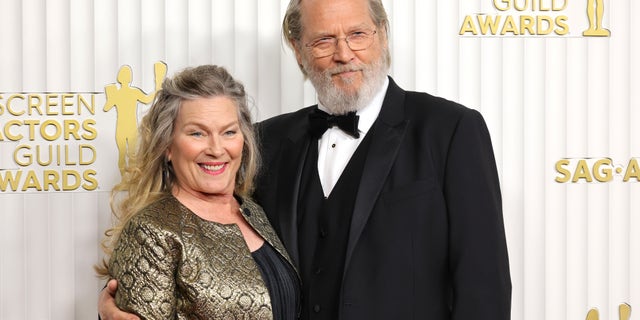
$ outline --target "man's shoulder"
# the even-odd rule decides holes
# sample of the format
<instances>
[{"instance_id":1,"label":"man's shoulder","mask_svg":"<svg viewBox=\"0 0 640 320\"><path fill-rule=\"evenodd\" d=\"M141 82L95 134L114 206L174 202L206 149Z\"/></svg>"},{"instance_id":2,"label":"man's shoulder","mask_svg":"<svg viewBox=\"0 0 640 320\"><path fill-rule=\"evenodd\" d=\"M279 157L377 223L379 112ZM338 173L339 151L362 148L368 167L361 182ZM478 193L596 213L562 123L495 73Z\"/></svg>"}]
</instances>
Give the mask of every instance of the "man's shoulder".
<instances>
[{"instance_id":1,"label":"man's shoulder","mask_svg":"<svg viewBox=\"0 0 640 320\"><path fill-rule=\"evenodd\" d=\"M305 130L309 113L316 106L309 106L296 111L282 114L266 119L255 124L258 133L260 137L267 137L272 138L286 136L292 132L297 132L301 130Z\"/></svg>"},{"instance_id":2,"label":"man's shoulder","mask_svg":"<svg viewBox=\"0 0 640 320\"><path fill-rule=\"evenodd\" d=\"M260 127L270 127L289 124L289 123L298 122L302 119L305 119L308 115L311 109L316 106L309 106L304 108L303 108L296 111L280 114L256 123Z\"/></svg>"},{"instance_id":3,"label":"man's shoulder","mask_svg":"<svg viewBox=\"0 0 640 320\"><path fill-rule=\"evenodd\" d=\"M451 117L456 118L469 111L473 110L457 102L435 95L421 91L405 90L398 86L390 76L390 84L387 93L390 103L402 101L404 106L404 110L407 118L423 117L436 118L446 118Z\"/></svg>"},{"instance_id":4,"label":"man's shoulder","mask_svg":"<svg viewBox=\"0 0 640 320\"><path fill-rule=\"evenodd\" d=\"M479 111L443 97L424 92L412 91L404 91L404 118L410 120L411 126L417 130L426 130L446 134L453 132L461 123L478 125L484 123L483 117Z\"/></svg>"},{"instance_id":5,"label":"man's shoulder","mask_svg":"<svg viewBox=\"0 0 640 320\"><path fill-rule=\"evenodd\" d=\"M438 96L433 95L425 92L407 91L406 94L406 103L412 111L422 113L436 114L444 116L458 116L471 110L473 110L457 102Z\"/></svg>"}]
</instances>

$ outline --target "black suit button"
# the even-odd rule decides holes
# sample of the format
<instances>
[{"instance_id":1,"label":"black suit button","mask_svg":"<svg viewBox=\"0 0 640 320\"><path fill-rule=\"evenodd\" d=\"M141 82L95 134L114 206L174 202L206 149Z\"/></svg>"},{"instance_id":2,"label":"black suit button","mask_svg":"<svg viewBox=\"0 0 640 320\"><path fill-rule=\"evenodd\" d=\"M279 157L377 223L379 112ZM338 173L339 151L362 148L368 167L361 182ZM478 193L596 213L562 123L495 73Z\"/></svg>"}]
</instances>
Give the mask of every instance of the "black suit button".
<instances>
[{"instance_id":1,"label":"black suit button","mask_svg":"<svg viewBox=\"0 0 640 320\"><path fill-rule=\"evenodd\" d=\"M319 269L318 267L315 271L315 274L318 275L321 273L322 273L323 269L319 267Z\"/></svg>"},{"instance_id":2,"label":"black suit button","mask_svg":"<svg viewBox=\"0 0 640 320\"><path fill-rule=\"evenodd\" d=\"M326 230L322 228L322 229L319 230L319 234L321 238L326 238L327 234L328 234Z\"/></svg>"},{"instance_id":3,"label":"black suit button","mask_svg":"<svg viewBox=\"0 0 640 320\"><path fill-rule=\"evenodd\" d=\"M319 313L321 309L320 305L316 304L313 308L314 312Z\"/></svg>"}]
</instances>

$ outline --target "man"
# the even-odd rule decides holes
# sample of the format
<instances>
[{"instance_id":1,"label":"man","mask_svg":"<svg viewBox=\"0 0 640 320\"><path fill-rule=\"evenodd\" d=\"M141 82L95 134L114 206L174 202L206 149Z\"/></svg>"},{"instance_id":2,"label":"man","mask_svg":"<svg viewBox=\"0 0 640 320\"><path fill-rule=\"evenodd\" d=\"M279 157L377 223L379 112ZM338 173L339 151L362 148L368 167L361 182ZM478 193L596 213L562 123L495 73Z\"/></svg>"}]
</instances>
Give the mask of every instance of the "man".
<instances>
[{"instance_id":1,"label":"man","mask_svg":"<svg viewBox=\"0 0 640 320\"><path fill-rule=\"evenodd\" d=\"M389 77L388 22L381 0L291 0L283 24L284 35L295 52L298 64L317 90L319 105L275 117L258 124L263 146L264 168L255 195L298 266L303 285L302 319L414 319L501 320L510 318L511 285L502 215L500 190L489 133L480 113L455 103L423 93L404 91ZM104 292L101 296L101 309L113 310L113 300ZM357 115L359 120L336 118L345 114ZM343 131L334 124L351 125Z\"/></svg>"}]
</instances>

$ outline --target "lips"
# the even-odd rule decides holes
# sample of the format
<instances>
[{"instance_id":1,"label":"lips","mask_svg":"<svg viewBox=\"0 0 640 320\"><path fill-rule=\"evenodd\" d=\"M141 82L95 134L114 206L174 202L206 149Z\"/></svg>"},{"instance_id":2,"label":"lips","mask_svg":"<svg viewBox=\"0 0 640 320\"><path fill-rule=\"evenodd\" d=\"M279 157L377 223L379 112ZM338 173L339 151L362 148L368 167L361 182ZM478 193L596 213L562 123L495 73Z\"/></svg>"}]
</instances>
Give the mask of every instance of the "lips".
<instances>
[{"instance_id":1,"label":"lips","mask_svg":"<svg viewBox=\"0 0 640 320\"><path fill-rule=\"evenodd\" d=\"M332 73L335 75L348 74L358 72L362 70L358 68L338 68L338 69L333 71Z\"/></svg>"},{"instance_id":2,"label":"lips","mask_svg":"<svg viewBox=\"0 0 640 320\"><path fill-rule=\"evenodd\" d=\"M337 73L334 75L343 76L348 76L356 73L356 71L352 70L347 70L349 71L345 71Z\"/></svg>"},{"instance_id":3,"label":"lips","mask_svg":"<svg viewBox=\"0 0 640 320\"><path fill-rule=\"evenodd\" d=\"M215 173L224 169L226 163L221 163L219 164L211 165L205 164L201 164L200 166L207 171Z\"/></svg>"},{"instance_id":4,"label":"lips","mask_svg":"<svg viewBox=\"0 0 640 320\"><path fill-rule=\"evenodd\" d=\"M358 76L362 70L361 68L355 67L351 66L353 67L340 67L335 69L332 73L332 77L338 78L341 81L346 83L349 84L353 83L357 78L358 80Z\"/></svg>"}]
</instances>

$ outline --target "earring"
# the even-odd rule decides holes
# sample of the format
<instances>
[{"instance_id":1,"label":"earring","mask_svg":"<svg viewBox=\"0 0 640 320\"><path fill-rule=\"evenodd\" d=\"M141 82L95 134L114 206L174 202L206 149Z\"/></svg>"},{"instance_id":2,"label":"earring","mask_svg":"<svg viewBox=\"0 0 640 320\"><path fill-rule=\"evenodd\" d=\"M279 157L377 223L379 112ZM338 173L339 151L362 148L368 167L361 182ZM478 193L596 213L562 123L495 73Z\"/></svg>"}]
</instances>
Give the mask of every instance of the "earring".
<instances>
[{"instance_id":1,"label":"earring","mask_svg":"<svg viewBox=\"0 0 640 320\"><path fill-rule=\"evenodd\" d=\"M171 167L171 161L165 158L163 162L162 169L162 183L163 189L168 189L169 187L170 178L171 172L170 173Z\"/></svg>"}]
</instances>

